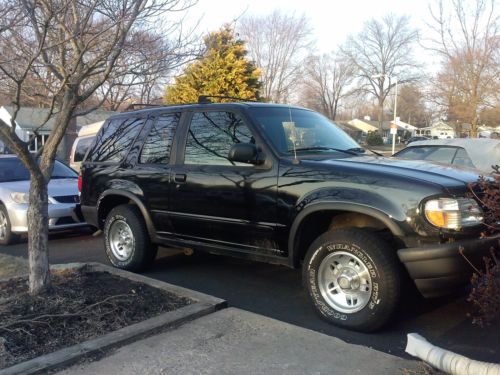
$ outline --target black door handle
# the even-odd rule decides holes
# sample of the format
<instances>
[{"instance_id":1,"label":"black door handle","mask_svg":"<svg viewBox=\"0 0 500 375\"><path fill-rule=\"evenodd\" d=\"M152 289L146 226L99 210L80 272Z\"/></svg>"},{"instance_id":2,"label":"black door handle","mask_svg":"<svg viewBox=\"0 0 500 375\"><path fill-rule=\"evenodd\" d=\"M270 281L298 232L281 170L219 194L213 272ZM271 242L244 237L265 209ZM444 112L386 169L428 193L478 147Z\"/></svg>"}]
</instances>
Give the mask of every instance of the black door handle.
<instances>
[{"instance_id":1,"label":"black door handle","mask_svg":"<svg viewBox=\"0 0 500 375\"><path fill-rule=\"evenodd\" d=\"M182 183L186 182L186 178L187 178L186 174L175 174L174 179L174 181L178 183Z\"/></svg>"}]
</instances>

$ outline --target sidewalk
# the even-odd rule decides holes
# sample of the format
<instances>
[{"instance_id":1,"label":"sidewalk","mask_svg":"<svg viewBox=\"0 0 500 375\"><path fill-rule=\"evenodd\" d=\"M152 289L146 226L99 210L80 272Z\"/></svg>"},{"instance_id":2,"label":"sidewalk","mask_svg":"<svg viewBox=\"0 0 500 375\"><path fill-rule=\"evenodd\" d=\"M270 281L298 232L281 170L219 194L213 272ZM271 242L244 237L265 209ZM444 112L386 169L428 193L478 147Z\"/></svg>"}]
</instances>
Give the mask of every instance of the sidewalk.
<instances>
[{"instance_id":1,"label":"sidewalk","mask_svg":"<svg viewBox=\"0 0 500 375\"><path fill-rule=\"evenodd\" d=\"M64 375L91 374L227 374L397 374L403 373L403 369L413 370L417 369L417 362L399 358L361 346L348 344L336 338L235 308L228 308L201 318L180 327L134 343L119 349L105 358L91 363L75 365L59 373Z\"/></svg>"}]
</instances>

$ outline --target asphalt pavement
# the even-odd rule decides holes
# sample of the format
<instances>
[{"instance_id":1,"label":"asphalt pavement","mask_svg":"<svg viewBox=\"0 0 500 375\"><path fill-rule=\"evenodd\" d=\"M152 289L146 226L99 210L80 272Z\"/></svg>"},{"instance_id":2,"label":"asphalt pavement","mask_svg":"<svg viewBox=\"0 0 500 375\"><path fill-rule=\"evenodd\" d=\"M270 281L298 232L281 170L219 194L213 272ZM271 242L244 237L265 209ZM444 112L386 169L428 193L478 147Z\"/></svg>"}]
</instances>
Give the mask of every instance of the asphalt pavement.
<instances>
[{"instance_id":1,"label":"asphalt pavement","mask_svg":"<svg viewBox=\"0 0 500 375\"><path fill-rule=\"evenodd\" d=\"M148 374L235 374L244 375L265 374L269 375L338 374L392 374L415 373L419 366L417 361L406 360L361 346L349 344L335 338L235 308L227 308L187 323L175 329L133 343L119 349L105 357L89 363L77 364L63 371L58 375L118 374L125 375Z\"/></svg>"},{"instance_id":2,"label":"asphalt pavement","mask_svg":"<svg viewBox=\"0 0 500 375\"><path fill-rule=\"evenodd\" d=\"M463 296L426 300L419 297L412 292L406 292L400 309L389 325L379 332L367 334L345 330L326 323L317 316L309 304L302 288L300 272L285 267L199 253L188 256L166 249L161 249L158 258L151 269L144 273L147 276L227 300L230 306L262 315L338 338L349 343L366 346L387 353L406 358L410 358L404 351L407 333L414 332L421 334L434 344L478 360L498 362L500 357L500 347L497 340L500 335L500 325L486 328L473 327L466 315L470 307ZM83 235L67 233L50 236L50 263L87 262L99 262L108 264L104 249L102 236L94 237L88 233ZM24 242L7 247L0 247L0 252L16 256L27 257L27 244Z\"/></svg>"}]
</instances>

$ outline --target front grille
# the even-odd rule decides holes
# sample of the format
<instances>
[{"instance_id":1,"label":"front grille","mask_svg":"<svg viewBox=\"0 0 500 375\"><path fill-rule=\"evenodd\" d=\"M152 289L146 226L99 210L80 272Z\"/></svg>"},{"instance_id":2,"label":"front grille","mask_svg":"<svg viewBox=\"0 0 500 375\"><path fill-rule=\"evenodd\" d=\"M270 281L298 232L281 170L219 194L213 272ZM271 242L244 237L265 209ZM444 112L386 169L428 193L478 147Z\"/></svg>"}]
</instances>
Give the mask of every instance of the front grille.
<instances>
[{"instance_id":1,"label":"front grille","mask_svg":"<svg viewBox=\"0 0 500 375\"><path fill-rule=\"evenodd\" d=\"M66 196L53 196L52 198L58 202L61 203L79 203L79 195L68 195Z\"/></svg>"}]
</instances>

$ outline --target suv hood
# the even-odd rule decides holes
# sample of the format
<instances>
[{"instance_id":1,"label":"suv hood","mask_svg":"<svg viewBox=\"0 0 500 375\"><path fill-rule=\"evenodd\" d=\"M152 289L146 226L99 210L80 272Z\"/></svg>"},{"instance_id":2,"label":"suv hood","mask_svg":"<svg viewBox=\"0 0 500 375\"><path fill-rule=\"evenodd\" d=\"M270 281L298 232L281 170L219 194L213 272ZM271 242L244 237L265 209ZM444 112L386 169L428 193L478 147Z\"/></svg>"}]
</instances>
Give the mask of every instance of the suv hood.
<instances>
[{"instance_id":1,"label":"suv hood","mask_svg":"<svg viewBox=\"0 0 500 375\"><path fill-rule=\"evenodd\" d=\"M479 176L479 172L473 169L454 167L427 161L417 161L383 157L363 156L338 159L317 160L318 162L324 164L342 166L356 169L361 173L373 173L404 177L436 184L446 188L452 188L463 187L469 183L477 181Z\"/></svg>"}]
</instances>

